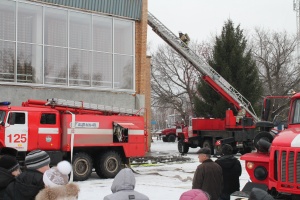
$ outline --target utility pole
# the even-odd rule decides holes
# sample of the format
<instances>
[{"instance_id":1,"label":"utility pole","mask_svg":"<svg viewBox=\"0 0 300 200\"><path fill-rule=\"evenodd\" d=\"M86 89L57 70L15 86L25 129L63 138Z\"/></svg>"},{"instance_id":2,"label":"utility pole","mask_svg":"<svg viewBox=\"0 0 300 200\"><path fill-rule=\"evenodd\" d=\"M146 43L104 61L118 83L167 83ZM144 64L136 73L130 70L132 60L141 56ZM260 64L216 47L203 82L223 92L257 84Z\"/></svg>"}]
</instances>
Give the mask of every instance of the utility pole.
<instances>
[{"instance_id":1,"label":"utility pole","mask_svg":"<svg viewBox=\"0 0 300 200\"><path fill-rule=\"evenodd\" d=\"M297 36L297 55L298 61L299 63L300 46L299 42L300 36L300 0L294 0L293 3L293 8L296 13L296 18L297 34L296 32Z\"/></svg>"}]
</instances>

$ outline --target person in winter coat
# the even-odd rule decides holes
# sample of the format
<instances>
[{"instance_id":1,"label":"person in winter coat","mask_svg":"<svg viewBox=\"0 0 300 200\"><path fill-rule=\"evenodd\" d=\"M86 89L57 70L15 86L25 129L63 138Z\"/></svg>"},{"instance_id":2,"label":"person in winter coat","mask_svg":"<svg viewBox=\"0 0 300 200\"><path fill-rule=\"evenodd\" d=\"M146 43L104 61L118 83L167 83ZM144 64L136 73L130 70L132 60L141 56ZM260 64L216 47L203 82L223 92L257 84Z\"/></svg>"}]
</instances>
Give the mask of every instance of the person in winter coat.
<instances>
[{"instance_id":1,"label":"person in winter coat","mask_svg":"<svg viewBox=\"0 0 300 200\"><path fill-rule=\"evenodd\" d=\"M249 196L248 200L274 200L274 198L265 191L261 189L257 188L253 188L251 191L251 192Z\"/></svg>"},{"instance_id":2,"label":"person in winter coat","mask_svg":"<svg viewBox=\"0 0 300 200\"><path fill-rule=\"evenodd\" d=\"M192 189L190 190L189 190L185 192L181 195L179 200L210 200L210 195L205 192L199 189Z\"/></svg>"},{"instance_id":3,"label":"person in winter coat","mask_svg":"<svg viewBox=\"0 0 300 200\"><path fill-rule=\"evenodd\" d=\"M53 167L45 172L43 176L43 180L45 184L46 188L42 190L37 194L36 199L37 200L74 200L78 199L79 189L77 185L73 183L69 183L69 175L72 169L72 168L71 164L67 161L62 161L58 163L56 167Z\"/></svg>"},{"instance_id":4,"label":"person in winter coat","mask_svg":"<svg viewBox=\"0 0 300 200\"><path fill-rule=\"evenodd\" d=\"M222 148L222 152L223 156L215 161L218 164L222 167L223 177L223 188L222 193L220 199L223 200L230 200L230 196L233 192L238 191L240 190L240 186L239 177L241 176L242 172L242 168L239 160L232 154L233 150L232 146L228 144L224 144Z\"/></svg>"},{"instance_id":5,"label":"person in winter coat","mask_svg":"<svg viewBox=\"0 0 300 200\"><path fill-rule=\"evenodd\" d=\"M29 152L25 159L25 165L27 169L18 176L15 181L9 184L5 191L4 196L4 200L34 200L36 195L38 194L40 190L44 188L43 175L44 172L49 169L50 159L49 155L45 151L37 150Z\"/></svg>"},{"instance_id":6,"label":"person in winter coat","mask_svg":"<svg viewBox=\"0 0 300 200\"><path fill-rule=\"evenodd\" d=\"M139 200L149 200L149 198L145 195L134 190L136 182L133 172L128 168L124 168L117 174L112 184L111 189L111 190L113 194L108 195L104 197L104 200L132 200L130 199Z\"/></svg>"},{"instance_id":7,"label":"person in winter coat","mask_svg":"<svg viewBox=\"0 0 300 200\"><path fill-rule=\"evenodd\" d=\"M200 189L206 192L210 195L211 199L212 200L218 200L221 194L223 183L222 168L216 163L211 160L211 150L208 148L201 148L198 152L197 151L199 160L202 164L199 165L196 170L193 179L192 185L192 189Z\"/></svg>"},{"instance_id":8,"label":"person in winter coat","mask_svg":"<svg viewBox=\"0 0 300 200\"><path fill-rule=\"evenodd\" d=\"M0 200L3 200L4 194L6 188L11 182L15 181L15 177L16 177L21 173L19 164L16 158L12 156L8 155L2 155L0 159Z\"/></svg>"}]
</instances>

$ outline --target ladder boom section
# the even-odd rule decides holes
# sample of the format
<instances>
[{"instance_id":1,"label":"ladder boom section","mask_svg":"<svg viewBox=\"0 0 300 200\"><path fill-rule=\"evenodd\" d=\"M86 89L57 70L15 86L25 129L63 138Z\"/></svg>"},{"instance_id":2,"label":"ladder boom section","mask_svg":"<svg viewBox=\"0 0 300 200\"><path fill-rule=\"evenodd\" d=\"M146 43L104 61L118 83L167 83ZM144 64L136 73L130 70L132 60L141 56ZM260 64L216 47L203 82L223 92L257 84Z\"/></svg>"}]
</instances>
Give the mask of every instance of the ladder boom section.
<instances>
[{"instance_id":1,"label":"ladder boom section","mask_svg":"<svg viewBox=\"0 0 300 200\"><path fill-rule=\"evenodd\" d=\"M100 113L102 112L103 114L106 113L118 114L133 115L142 115L144 114L142 110L143 109L138 110L122 108L119 107L109 106L99 104L87 103L82 101L64 100L66 99L50 98L52 99L47 99L47 101L33 100L31 99L26 102L21 103L24 106L28 106L41 107L50 106L59 110L65 110L65 107L66 108L70 108L79 110L96 111ZM64 109L60 109L60 108L64 108Z\"/></svg>"},{"instance_id":2,"label":"ladder boom section","mask_svg":"<svg viewBox=\"0 0 300 200\"><path fill-rule=\"evenodd\" d=\"M208 64L204 59L200 57L193 51L172 32L153 15L148 11L148 24L157 35L159 36L167 43L178 53L182 56L192 65L203 75L203 79L215 90L221 94L226 100L234 104L238 108L243 105L247 112L253 118L255 122L259 120L250 102L241 94Z\"/></svg>"}]
</instances>

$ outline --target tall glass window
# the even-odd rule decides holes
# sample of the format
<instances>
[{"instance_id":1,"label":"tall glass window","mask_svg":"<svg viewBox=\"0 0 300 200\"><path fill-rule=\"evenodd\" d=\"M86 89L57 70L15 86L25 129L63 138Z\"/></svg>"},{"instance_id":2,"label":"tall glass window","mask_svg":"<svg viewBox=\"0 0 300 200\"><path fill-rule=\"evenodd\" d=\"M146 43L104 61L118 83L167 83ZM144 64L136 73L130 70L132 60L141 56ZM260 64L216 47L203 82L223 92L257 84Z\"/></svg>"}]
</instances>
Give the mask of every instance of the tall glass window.
<instances>
[{"instance_id":1,"label":"tall glass window","mask_svg":"<svg viewBox=\"0 0 300 200\"><path fill-rule=\"evenodd\" d=\"M23 83L45 85L56 85L66 87L84 87L116 90L134 90L134 21L126 20L122 20L117 18L88 13L20 0L0 0L0 82Z\"/></svg>"},{"instance_id":2,"label":"tall glass window","mask_svg":"<svg viewBox=\"0 0 300 200\"><path fill-rule=\"evenodd\" d=\"M34 83L42 83L42 38L43 10L42 6L33 5L29 4L22 3L18 3L18 8L17 31L18 29L17 38L17 82Z\"/></svg>"},{"instance_id":3,"label":"tall glass window","mask_svg":"<svg viewBox=\"0 0 300 200\"><path fill-rule=\"evenodd\" d=\"M113 78L113 63L112 61L113 57L112 53L113 49L112 45L113 43L113 18L107 18L94 16L93 19L93 47L94 53L93 53L92 84L94 86L108 88L113 88L112 82Z\"/></svg>"},{"instance_id":4,"label":"tall glass window","mask_svg":"<svg viewBox=\"0 0 300 200\"><path fill-rule=\"evenodd\" d=\"M15 67L16 57L15 49L16 43L15 44L16 36L16 2L5 0L1 0L0 3L0 81L7 82L13 82L14 80Z\"/></svg>"}]
</instances>

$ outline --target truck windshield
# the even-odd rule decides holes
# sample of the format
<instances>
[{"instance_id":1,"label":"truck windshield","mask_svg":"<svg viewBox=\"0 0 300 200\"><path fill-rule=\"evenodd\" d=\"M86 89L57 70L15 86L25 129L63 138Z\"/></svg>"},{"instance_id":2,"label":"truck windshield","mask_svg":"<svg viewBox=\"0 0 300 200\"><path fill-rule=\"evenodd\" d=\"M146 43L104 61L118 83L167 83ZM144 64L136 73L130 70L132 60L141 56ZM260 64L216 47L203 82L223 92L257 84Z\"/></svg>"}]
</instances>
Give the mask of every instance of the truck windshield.
<instances>
[{"instance_id":1,"label":"truck windshield","mask_svg":"<svg viewBox=\"0 0 300 200\"><path fill-rule=\"evenodd\" d=\"M296 100L298 101L295 101L294 106L294 114L292 119L292 123L295 124L299 124L300 122L300 100Z\"/></svg>"},{"instance_id":2,"label":"truck windshield","mask_svg":"<svg viewBox=\"0 0 300 200\"><path fill-rule=\"evenodd\" d=\"M5 115L5 111L0 111L0 122L3 122L4 120Z\"/></svg>"}]
</instances>

